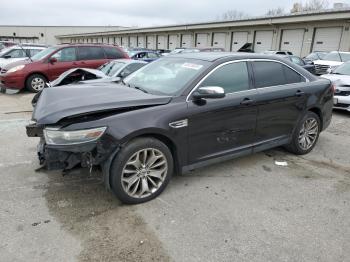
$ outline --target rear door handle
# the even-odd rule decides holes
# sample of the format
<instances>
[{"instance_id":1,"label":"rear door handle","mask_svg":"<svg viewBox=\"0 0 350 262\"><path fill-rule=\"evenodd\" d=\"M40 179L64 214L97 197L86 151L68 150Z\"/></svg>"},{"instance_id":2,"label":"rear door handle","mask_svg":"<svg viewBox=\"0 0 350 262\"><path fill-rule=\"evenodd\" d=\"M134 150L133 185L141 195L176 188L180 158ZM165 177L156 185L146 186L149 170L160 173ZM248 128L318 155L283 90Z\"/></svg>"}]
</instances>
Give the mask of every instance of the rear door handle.
<instances>
[{"instance_id":1,"label":"rear door handle","mask_svg":"<svg viewBox=\"0 0 350 262\"><path fill-rule=\"evenodd\" d=\"M251 105L255 102L249 98L246 98L242 100L240 104L243 105Z\"/></svg>"},{"instance_id":2,"label":"rear door handle","mask_svg":"<svg viewBox=\"0 0 350 262\"><path fill-rule=\"evenodd\" d=\"M295 95L296 96L300 97L301 96L302 96L306 93L300 90L298 90Z\"/></svg>"}]
</instances>

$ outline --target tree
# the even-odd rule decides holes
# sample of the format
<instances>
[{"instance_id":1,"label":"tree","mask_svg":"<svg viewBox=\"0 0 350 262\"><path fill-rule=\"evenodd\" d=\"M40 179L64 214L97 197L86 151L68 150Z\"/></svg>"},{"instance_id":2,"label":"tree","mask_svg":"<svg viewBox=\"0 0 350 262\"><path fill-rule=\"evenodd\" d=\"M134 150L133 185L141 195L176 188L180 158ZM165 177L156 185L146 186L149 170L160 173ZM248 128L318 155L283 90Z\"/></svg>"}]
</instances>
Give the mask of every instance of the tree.
<instances>
[{"instance_id":1,"label":"tree","mask_svg":"<svg viewBox=\"0 0 350 262\"><path fill-rule=\"evenodd\" d=\"M235 10L228 10L220 16L219 15L218 20L228 21L231 20L237 20L251 17L249 15L243 12Z\"/></svg>"},{"instance_id":2,"label":"tree","mask_svg":"<svg viewBox=\"0 0 350 262\"><path fill-rule=\"evenodd\" d=\"M280 7L277 8L268 10L265 15L270 17L284 15L285 13L284 9Z\"/></svg>"},{"instance_id":3,"label":"tree","mask_svg":"<svg viewBox=\"0 0 350 262\"><path fill-rule=\"evenodd\" d=\"M328 0L310 0L304 4L300 2L294 3L292 10L291 8L291 13L294 13L308 11L317 11L326 9L329 7L329 3Z\"/></svg>"}]
</instances>

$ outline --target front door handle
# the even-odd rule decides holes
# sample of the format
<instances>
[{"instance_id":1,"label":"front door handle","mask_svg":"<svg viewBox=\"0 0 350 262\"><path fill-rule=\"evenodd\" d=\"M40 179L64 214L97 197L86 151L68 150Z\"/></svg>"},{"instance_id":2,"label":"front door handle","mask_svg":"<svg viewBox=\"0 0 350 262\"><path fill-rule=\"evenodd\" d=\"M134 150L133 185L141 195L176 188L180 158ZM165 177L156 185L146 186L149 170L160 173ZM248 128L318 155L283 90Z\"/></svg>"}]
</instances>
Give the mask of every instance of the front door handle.
<instances>
[{"instance_id":1,"label":"front door handle","mask_svg":"<svg viewBox=\"0 0 350 262\"><path fill-rule=\"evenodd\" d=\"M298 90L295 95L296 96L300 97L301 96L302 96L306 93L300 90Z\"/></svg>"},{"instance_id":2,"label":"front door handle","mask_svg":"<svg viewBox=\"0 0 350 262\"><path fill-rule=\"evenodd\" d=\"M255 102L249 98L246 98L242 100L240 104L243 105L251 105Z\"/></svg>"}]
</instances>

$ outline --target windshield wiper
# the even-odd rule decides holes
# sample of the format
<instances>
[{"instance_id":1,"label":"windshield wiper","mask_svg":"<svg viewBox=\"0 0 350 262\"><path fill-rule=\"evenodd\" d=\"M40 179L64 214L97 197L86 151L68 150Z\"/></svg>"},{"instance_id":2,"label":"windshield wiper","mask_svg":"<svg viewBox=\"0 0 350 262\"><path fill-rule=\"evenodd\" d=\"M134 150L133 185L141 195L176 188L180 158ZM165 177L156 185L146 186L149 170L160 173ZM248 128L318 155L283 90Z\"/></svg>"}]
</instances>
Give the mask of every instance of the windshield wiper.
<instances>
[{"instance_id":1,"label":"windshield wiper","mask_svg":"<svg viewBox=\"0 0 350 262\"><path fill-rule=\"evenodd\" d=\"M134 86L133 88L134 88L141 91L145 93L150 93L148 91L141 87Z\"/></svg>"}]
</instances>

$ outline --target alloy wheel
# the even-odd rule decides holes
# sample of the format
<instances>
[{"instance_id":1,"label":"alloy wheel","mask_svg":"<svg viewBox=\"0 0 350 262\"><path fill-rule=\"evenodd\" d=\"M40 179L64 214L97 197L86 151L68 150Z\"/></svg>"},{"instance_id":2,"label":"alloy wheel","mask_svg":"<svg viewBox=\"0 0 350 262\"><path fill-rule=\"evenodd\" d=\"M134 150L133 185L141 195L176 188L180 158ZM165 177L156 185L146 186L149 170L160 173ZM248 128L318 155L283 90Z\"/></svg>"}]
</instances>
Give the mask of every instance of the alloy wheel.
<instances>
[{"instance_id":1,"label":"alloy wheel","mask_svg":"<svg viewBox=\"0 0 350 262\"><path fill-rule=\"evenodd\" d=\"M40 90L44 89L45 85L45 81L41 78L38 77L34 78L31 82L31 86L34 90L38 91L42 91Z\"/></svg>"},{"instance_id":2,"label":"alloy wheel","mask_svg":"<svg viewBox=\"0 0 350 262\"><path fill-rule=\"evenodd\" d=\"M140 150L132 155L128 160L125 165L123 169L121 178L122 180L122 186L125 192L130 196L134 198L144 198L149 196L153 194L160 188L164 181L168 172L168 166L167 159L163 153L159 150L154 148L149 148Z\"/></svg>"},{"instance_id":3,"label":"alloy wheel","mask_svg":"<svg viewBox=\"0 0 350 262\"><path fill-rule=\"evenodd\" d=\"M310 118L306 119L299 133L298 142L299 142L299 146L305 151L310 149L315 143L317 139L319 130L319 126L318 121L314 118Z\"/></svg>"}]
</instances>

